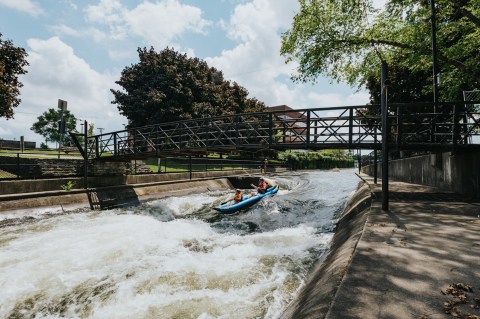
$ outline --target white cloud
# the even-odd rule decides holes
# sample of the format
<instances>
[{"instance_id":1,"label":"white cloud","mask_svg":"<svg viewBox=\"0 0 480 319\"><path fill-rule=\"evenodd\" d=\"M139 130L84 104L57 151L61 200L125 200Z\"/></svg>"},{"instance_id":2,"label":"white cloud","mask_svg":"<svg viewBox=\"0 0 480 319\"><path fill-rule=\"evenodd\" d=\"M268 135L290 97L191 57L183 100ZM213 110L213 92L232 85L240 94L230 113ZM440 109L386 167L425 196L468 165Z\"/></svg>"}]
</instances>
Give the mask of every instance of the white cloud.
<instances>
[{"instance_id":1,"label":"white cloud","mask_svg":"<svg viewBox=\"0 0 480 319\"><path fill-rule=\"evenodd\" d=\"M18 135L24 135L29 140L42 141L41 137L35 134L29 129L38 116L51 108L56 108L58 99L68 100L68 108L78 119L87 120L97 128L102 126L107 131L113 131L123 129L122 124L127 121L119 115L116 106L110 103L113 97L109 89L116 88L115 80L121 75L103 74L95 71L82 59L75 55L74 50L57 37L53 37L47 40L28 39L29 53L28 60L29 64L28 73L20 78L24 85L21 91L22 105L15 109L15 121L8 122L8 131L0 131L1 135L12 138ZM4 126L1 122L7 121L1 118L0 127Z\"/></svg>"},{"instance_id":2,"label":"white cloud","mask_svg":"<svg viewBox=\"0 0 480 319\"><path fill-rule=\"evenodd\" d=\"M317 108L324 107L330 107L354 105L361 105L366 104L369 100L369 94L362 91L347 95L338 93L327 93L323 94L319 93L311 93L307 96L313 103L313 107Z\"/></svg>"},{"instance_id":3,"label":"white cloud","mask_svg":"<svg viewBox=\"0 0 480 319\"><path fill-rule=\"evenodd\" d=\"M0 0L0 6L4 6L13 9L23 12L27 13L30 15L35 16L42 15L44 12L41 6L37 3L33 1L29 0Z\"/></svg>"},{"instance_id":4,"label":"white cloud","mask_svg":"<svg viewBox=\"0 0 480 319\"><path fill-rule=\"evenodd\" d=\"M153 42L163 37L170 39L188 32L201 33L205 33L205 28L212 23L202 18L202 12L199 8L180 4L178 1L170 0L157 3L145 2L141 4L127 14L127 21L129 26L136 35L140 35Z\"/></svg>"},{"instance_id":5,"label":"white cloud","mask_svg":"<svg viewBox=\"0 0 480 319\"><path fill-rule=\"evenodd\" d=\"M334 84L316 84L315 89L328 92L323 94L319 93L308 94L314 89L310 84L292 84L290 78L297 68L295 61L286 65L284 59L280 54L281 40L281 33L290 28L293 18L299 7L297 2L286 0L254 0L237 5L228 21L222 20L221 25L230 39L237 43L235 47L224 50L220 56L206 58L207 63L223 71L226 78L234 80L249 90L251 97L255 97L270 106L286 104L295 108L310 108L365 104L368 100L368 95L364 93L351 93L354 89L349 89L344 85L340 85L345 93L330 93L339 91L338 87L333 91Z\"/></svg>"},{"instance_id":6,"label":"white cloud","mask_svg":"<svg viewBox=\"0 0 480 319\"><path fill-rule=\"evenodd\" d=\"M156 47L164 47L168 45L172 46L172 42L181 37L188 32L205 34L208 26L212 25L212 22L202 18L202 11L197 7L182 4L177 0L168 0L152 2L150 1L145 1L131 10L122 5L120 1L112 0L101 0L98 5L92 5L87 7L86 11L86 21L102 25L106 25L109 29L108 35L111 39L122 40L130 36L136 36L142 38L150 44Z\"/></svg>"},{"instance_id":7,"label":"white cloud","mask_svg":"<svg viewBox=\"0 0 480 319\"><path fill-rule=\"evenodd\" d=\"M373 0L373 4L375 8L382 9L384 9L388 1L389 0Z\"/></svg>"},{"instance_id":8,"label":"white cloud","mask_svg":"<svg viewBox=\"0 0 480 319\"><path fill-rule=\"evenodd\" d=\"M57 24L59 25L50 26L49 29L53 31L55 34L60 35L66 35L71 36L78 37L82 35L82 31L68 26L64 24Z\"/></svg>"},{"instance_id":9,"label":"white cloud","mask_svg":"<svg viewBox=\"0 0 480 319\"><path fill-rule=\"evenodd\" d=\"M237 46L229 50L224 50L221 56L206 58L207 63L223 71L226 78L234 80L249 90L251 97L255 97L270 106L280 104L286 104L285 100L291 100L288 96L295 96L298 92L290 90L283 82L278 80L279 77L289 77L294 67L290 65L285 65L284 60L280 55L280 48L281 42L280 33L284 31L285 26L291 21L298 4L291 1L256 0L238 5L235 9L228 23L225 24L225 28L230 38L238 42Z\"/></svg>"}]
</instances>

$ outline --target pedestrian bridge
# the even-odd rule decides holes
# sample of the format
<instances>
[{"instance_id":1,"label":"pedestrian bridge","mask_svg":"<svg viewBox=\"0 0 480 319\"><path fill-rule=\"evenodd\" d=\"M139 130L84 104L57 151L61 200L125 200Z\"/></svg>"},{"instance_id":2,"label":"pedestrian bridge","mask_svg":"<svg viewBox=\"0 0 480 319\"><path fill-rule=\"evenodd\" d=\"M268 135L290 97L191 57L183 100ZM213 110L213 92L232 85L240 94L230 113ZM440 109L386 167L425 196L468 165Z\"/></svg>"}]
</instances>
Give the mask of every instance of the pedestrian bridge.
<instances>
[{"instance_id":1,"label":"pedestrian bridge","mask_svg":"<svg viewBox=\"0 0 480 319\"><path fill-rule=\"evenodd\" d=\"M306 149L311 150L334 149L381 149L382 143L380 105L352 106L294 110L290 109L188 120L138 127L132 127L124 130L86 137L82 134L70 133L84 157L95 160L118 161L126 161L145 158L204 154L212 152L222 153L241 152L253 153L266 150ZM480 151L480 102L462 102L444 103L388 104L388 148L392 151L396 150L429 151Z\"/></svg>"}]
</instances>

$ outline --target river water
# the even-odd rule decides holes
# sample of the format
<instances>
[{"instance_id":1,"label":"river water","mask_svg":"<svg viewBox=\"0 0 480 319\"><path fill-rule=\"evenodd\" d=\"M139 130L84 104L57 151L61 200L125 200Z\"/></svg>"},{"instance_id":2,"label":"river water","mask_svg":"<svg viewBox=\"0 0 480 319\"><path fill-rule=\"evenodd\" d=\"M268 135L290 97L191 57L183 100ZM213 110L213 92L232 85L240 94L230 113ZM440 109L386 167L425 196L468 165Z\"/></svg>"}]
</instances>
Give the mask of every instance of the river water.
<instances>
[{"instance_id":1,"label":"river water","mask_svg":"<svg viewBox=\"0 0 480 319\"><path fill-rule=\"evenodd\" d=\"M266 198L246 212L229 216L220 215L210 208L233 196L230 190L155 200L143 203L139 206L105 211L88 211L66 214L50 209L26 213L21 221L9 222L11 215L5 214L0 234L0 318L192 318L204 319L217 318L278 318L302 285L310 267L328 247L336 219L343 209L347 198L356 190L359 181L354 170L290 172L274 176L282 188L275 196Z\"/></svg>"}]
</instances>

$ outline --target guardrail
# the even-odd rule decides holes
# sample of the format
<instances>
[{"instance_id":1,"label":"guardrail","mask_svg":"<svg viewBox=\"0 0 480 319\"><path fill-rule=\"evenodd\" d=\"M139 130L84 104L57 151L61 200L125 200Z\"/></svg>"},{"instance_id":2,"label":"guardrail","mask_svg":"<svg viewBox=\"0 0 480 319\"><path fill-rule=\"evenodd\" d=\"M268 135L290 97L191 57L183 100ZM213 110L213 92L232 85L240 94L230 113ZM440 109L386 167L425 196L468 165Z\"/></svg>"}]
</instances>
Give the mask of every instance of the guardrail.
<instances>
[{"instance_id":1,"label":"guardrail","mask_svg":"<svg viewBox=\"0 0 480 319\"><path fill-rule=\"evenodd\" d=\"M161 157L176 155L186 155L205 154L211 152L228 153L233 151L240 152L255 152L268 149L278 150L295 149L380 149L382 140L380 106L376 105L355 106L249 113L166 123L135 128L87 137L86 148L81 139L86 137L76 134L71 134L83 155L90 159L123 161L136 158ZM470 102L466 105L464 101L439 103L393 104L388 105L389 138L388 143L390 149L416 150L420 149L433 151L474 148L480 149L480 142L475 142L471 137L480 135L480 102Z\"/></svg>"}]
</instances>

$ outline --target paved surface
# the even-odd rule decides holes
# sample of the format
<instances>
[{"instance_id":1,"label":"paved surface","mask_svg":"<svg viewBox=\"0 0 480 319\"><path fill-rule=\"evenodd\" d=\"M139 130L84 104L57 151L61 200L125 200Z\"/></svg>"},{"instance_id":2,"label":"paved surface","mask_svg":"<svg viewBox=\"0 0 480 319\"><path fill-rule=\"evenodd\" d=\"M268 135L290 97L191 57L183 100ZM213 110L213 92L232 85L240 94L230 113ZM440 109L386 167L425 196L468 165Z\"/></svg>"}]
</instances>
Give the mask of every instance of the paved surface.
<instances>
[{"instance_id":1,"label":"paved surface","mask_svg":"<svg viewBox=\"0 0 480 319\"><path fill-rule=\"evenodd\" d=\"M385 212L381 208L381 179L376 186L370 176L362 175L369 184L376 195L369 213L359 241L354 251L346 272L334 297L326 318L398 319L417 318L422 319L445 318L457 318L480 319L480 202L469 201L458 195L425 186L389 181L390 196L389 211Z\"/></svg>"}]
</instances>

